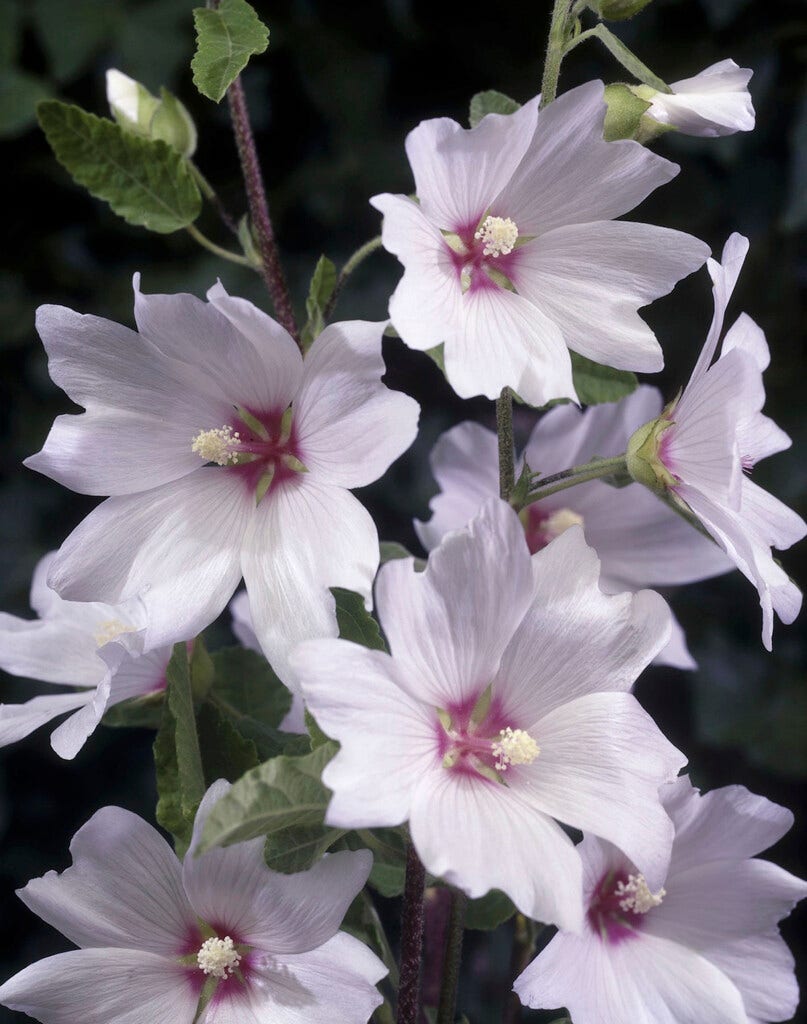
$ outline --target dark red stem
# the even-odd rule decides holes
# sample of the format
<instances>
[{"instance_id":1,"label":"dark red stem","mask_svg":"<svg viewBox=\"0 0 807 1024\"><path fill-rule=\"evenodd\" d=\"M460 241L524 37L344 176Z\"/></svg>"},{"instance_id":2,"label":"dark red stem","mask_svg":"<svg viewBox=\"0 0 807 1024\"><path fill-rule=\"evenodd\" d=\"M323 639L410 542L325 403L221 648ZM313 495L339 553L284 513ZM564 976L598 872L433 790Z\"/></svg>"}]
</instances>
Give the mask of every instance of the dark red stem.
<instances>
[{"instance_id":1,"label":"dark red stem","mask_svg":"<svg viewBox=\"0 0 807 1024\"><path fill-rule=\"evenodd\" d=\"M418 1024L420 1001L420 976L422 956L424 923L424 893L426 873L411 842L407 851L407 858L402 919L400 975L396 1024Z\"/></svg>"}]
</instances>

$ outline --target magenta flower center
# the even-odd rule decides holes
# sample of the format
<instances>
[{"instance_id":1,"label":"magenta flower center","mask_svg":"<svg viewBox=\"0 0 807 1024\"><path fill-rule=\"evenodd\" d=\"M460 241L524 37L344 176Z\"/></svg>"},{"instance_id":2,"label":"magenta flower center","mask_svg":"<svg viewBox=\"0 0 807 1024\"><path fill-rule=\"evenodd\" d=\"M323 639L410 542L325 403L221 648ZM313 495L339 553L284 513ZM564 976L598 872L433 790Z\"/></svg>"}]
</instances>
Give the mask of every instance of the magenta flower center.
<instances>
[{"instance_id":1,"label":"magenta flower center","mask_svg":"<svg viewBox=\"0 0 807 1024\"><path fill-rule=\"evenodd\" d=\"M239 408L230 422L220 427L200 431L192 441L191 449L207 463L214 463L239 476L250 490L255 491L258 503L271 490L305 470L291 409L262 412Z\"/></svg>"},{"instance_id":2,"label":"magenta flower center","mask_svg":"<svg viewBox=\"0 0 807 1024\"><path fill-rule=\"evenodd\" d=\"M641 929L646 914L661 903L667 892L662 888L656 893L651 892L642 873L629 873L625 870L610 870L604 874L595 888L590 899L587 917L590 926L605 942L616 943L635 937Z\"/></svg>"},{"instance_id":3,"label":"magenta flower center","mask_svg":"<svg viewBox=\"0 0 807 1024\"><path fill-rule=\"evenodd\" d=\"M512 219L485 215L478 224L468 225L447 238L446 242L463 291L473 291L483 288L496 288L503 287L516 258L515 252L519 235L517 225Z\"/></svg>"},{"instance_id":4,"label":"magenta flower center","mask_svg":"<svg viewBox=\"0 0 807 1024\"><path fill-rule=\"evenodd\" d=\"M501 711L491 698L490 687L475 702L439 711L438 748L445 769L466 774L475 774L498 782L503 781L503 775L514 765L529 764L539 756L540 749L532 736L526 731L506 723Z\"/></svg>"},{"instance_id":5,"label":"magenta flower center","mask_svg":"<svg viewBox=\"0 0 807 1024\"><path fill-rule=\"evenodd\" d=\"M534 554L542 549L572 525L584 525L583 517L569 508L550 510L542 507L540 503L533 503L523 510L520 515L530 553Z\"/></svg>"}]
</instances>

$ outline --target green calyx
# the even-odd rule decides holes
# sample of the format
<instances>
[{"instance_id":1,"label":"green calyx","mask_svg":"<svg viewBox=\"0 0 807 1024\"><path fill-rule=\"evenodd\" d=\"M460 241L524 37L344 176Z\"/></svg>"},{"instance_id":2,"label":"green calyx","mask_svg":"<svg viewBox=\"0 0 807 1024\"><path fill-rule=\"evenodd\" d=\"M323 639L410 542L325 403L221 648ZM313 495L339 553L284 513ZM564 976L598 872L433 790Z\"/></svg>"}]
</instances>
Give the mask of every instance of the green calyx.
<instances>
[{"instance_id":1,"label":"green calyx","mask_svg":"<svg viewBox=\"0 0 807 1024\"><path fill-rule=\"evenodd\" d=\"M633 479L659 494L663 494L677 482L660 457L661 440L666 431L675 423L668 417L669 406L658 418L643 425L629 438L626 454L627 470Z\"/></svg>"},{"instance_id":2,"label":"green calyx","mask_svg":"<svg viewBox=\"0 0 807 1024\"><path fill-rule=\"evenodd\" d=\"M595 9L602 19L612 21L620 21L629 19L639 13L653 1L651 0L596 0Z\"/></svg>"}]
</instances>

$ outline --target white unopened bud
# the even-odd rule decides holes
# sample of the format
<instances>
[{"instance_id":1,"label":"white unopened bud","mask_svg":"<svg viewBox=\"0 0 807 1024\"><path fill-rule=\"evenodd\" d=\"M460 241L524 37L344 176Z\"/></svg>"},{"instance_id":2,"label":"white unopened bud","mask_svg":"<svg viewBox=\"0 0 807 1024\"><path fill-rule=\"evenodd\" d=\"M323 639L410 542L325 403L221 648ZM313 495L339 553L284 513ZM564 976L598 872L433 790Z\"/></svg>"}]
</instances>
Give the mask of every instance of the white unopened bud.
<instances>
[{"instance_id":1,"label":"white unopened bud","mask_svg":"<svg viewBox=\"0 0 807 1024\"><path fill-rule=\"evenodd\" d=\"M109 69L106 74L107 99L114 118L123 129L146 138L162 140L185 157L191 157L196 148L197 136L195 124L183 104L167 90L161 88L161 98L157 98L140 83L116 69Z\"/></svg>"}]
</instances>

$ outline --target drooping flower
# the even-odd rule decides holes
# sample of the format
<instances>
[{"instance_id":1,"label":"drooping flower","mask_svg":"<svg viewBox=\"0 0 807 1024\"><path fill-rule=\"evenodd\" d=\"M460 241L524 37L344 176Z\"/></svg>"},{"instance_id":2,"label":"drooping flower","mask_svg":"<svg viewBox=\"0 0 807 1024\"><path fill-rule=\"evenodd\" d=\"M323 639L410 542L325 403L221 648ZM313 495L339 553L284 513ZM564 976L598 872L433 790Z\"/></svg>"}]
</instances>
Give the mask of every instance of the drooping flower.
<instances>
[{"instance_id":1,"label":"drooping flower","mask_svg":"<svg viewBox=\"0 0 807 1024\"><path fill-rule=\"evenodd\" d=\"M792 957L776 925L807 892L807 884L756 855L776 842L793 824L790 812L735 785L701 795L685 777L662 789L662 799L677 829L668 873L661 886L649 885L641 872L612 845L587 835L579 847L584 865L586 928L580 936L559 932L513 985L523 1004L536 1008L566 1006L576 1024L688 1024L699 1019L714 1024L749 1024L790 1020L797 1006L798 994Z\"/></svg>"},{"instance_id":2,"label":"drooping flower","mask_svg":"<svg viewBox=\"0 0 807 1024\"><path fill-rule=\"evenodd\" d=\"M47 1024L169 1024L229 1024L235 1020L257 1024L364 1024L382 999L374 984L387 973L383 963L359 941L338 930L345 912L365 882L373 860L368 851L342 852L327 856L308 871L285 876L269 871L263 860L263 838L194 855L207 813L230 786L221 780L210 787L197 813L192 846L181 865L161 834L136 815L115 806L100 810L82 827L71 842L72 866L60 874L52 870L17 892L26 905L80 948L32 964L0 986L0 1002Z\"/></svg>"},{"instance_id":3,"label":"drooping flower","mask_svg":"<svg viewBox=\"0 0 807 1024\"><path fill-rule=\"evenodd\" d=\"M523 913L575 929L582 927L581 866L574 845L554 819L618 841L652 879L664 876L672 832L657 797L657 786L676 775L684 761L628 691L637 676L669 638L669 614L665 602L651 591L607 597L598 587L600 564L575 527L531 557L516 513L504 501L490 501L464 531L451 532L431 554L425 572L415 572L411 559L389 562L380 570L376 594L379 615L392 656L341 640L309 641L291 653L307 706L323 730L342 745L322 776L333 793L325 821L345 828L399 825L408 819L413 843L427 869L476 897L495 887L506 892Z\"/></svg>"},{"instance_id":4,"label":"drooping flower","mask_svg":"<svg viewBox=\"0 0 807 1024\"><path fill-rule=\"evenodd\" d=\"M139 644L146 621L145 611L138 601L116 606L62 600L45 582L54 555L50 553L37 564L32 581L30 603L40 618L30 621L0 612L0 668L10 673L64 687L65 693L39 695L21 704L0 704L0 747L13 743L54 719L70 712L70 716L50 735L53 748L62 758L73 759L98 724L106 709L126 699L159 691L165 687L165 672L173 648L169 646L140 655Z\"/></svg>"},{"instance_id":5,"label":"drooping flower","mask_svg":"<svg viewBox=\"0 0 807 1024\"><path fill-rule=\"evenodd\" d=\"M721 264L709 260L715 307L710 330L691 377L682 394L667 406L660 417L641 427L629 441L628 466L634 477L658 492L668 493L687 511L692 512L758 590L763 614L762 638L766 649L771 650L774 610L784 623L793 622L801 606L802 594L771 555L771 548L785 550L806 535L807 525L802 518L751 480L749 475L759 460L789 447L792 441L772 420L760 413L766 397L761 375L771 360L763 331L747 315L742 313L724 337L719 358L712 363L722 331L726 309L748 249L748 240L735 233L726 241Z\"/></svg>"},{"instance_id":6,"label":"drooping flower","mask_svg":"<svg viewBox=\"0 0 807 1024\"><path fill-rule=\"evenodd\" d=\"M66 540L50 568L49 583L68 599L119 602L141 595L150 615L145 638L147 650L180 636L193 637L221 613L243 574L248 588L256 633L267 657L284 682L290 683L286 651L299 639L337 634L332 585L360 592L368 602L378 562L377 532L370 516L348 489L373 482L409 446L416 432L418 406L411 398L382 386L381 325L357 321L327 326L303 359L288 332L249 302L229 296L218 283L204 302L189 294L143 296L135 279L136 332L109 321L53 306L38 310L37 327L48 352L51 377L87 412L57 418L42 450L25 464L80 492L112 496L92 512Z\"/></svg>"},{"instance_id":7,"label":"drooping flower","mask_svg":"<svg viewBox=\"0 0 807 1024\"><path fill-rule=\"evenodd\" d=\"M582 525L586 539L602 561L600 585L607 593L692 582L728 571L734 565L717 545L700 535L679 515L641 487L614 488L597 479L550 496L525 508L521 515L530 552L535 553L572 525ZM595 456L606 458L622 454L633 431L663 409L658 389L643 385L619 403L596 405L583 412L570 404L552 409L538 421L521 456L533 470L545 476L591 460ZM451 428L437 442L430 456L432 470L441 490L431 501L432 519L414 525L425 548L432 549L448 531L463 527L487 500L498 493L498 460L496 434L480 425L468 421ZM674 619L671 639L655 661L683 668L695 668L680 625Z\"/></svg>"},{"instance_id":8,"label":"drooping flower","mask_svg":"<svg viewBox=\"0 0 807 1024\"><path fill-rule=\"evenodd\" d=\"M538 113L538 97L510 115L489 114L470 131L447 118L424 121L407 136L406 150L414 174L418 203L402 195L382 194L370 200L384 215L383 243L404 265L404 275L390 301L390 317L405 343L423 351L444 342L446 377L463 398L481 394L494 398L508 384L527 402L540 406L554 398L576 398L568 349L610 366L654 373L663 367L662 349L636 310L670 291L676 282L702 265L709 249L690 235L661 227L615 220L676 174L679 167L630 140L603 141L605 106L602 82L592 82L567 92Z\"/></svg>"},{"instance_id":9,"label":"drooping flower","mask_svg":"<svg viewBox=\"0 0 807 1024\"><path fill-rule=\"evenodd\" d=\"M652 103L645 115L659 122L673 127L684 134L703 137L715 137L753 130L755 123L755 114L748 86L753 73L750 69L741 68L730 58L710 66L694 77L671 83L671 93L658 92L641 85L634 91Z\"/></svg>"}]
</instances>

